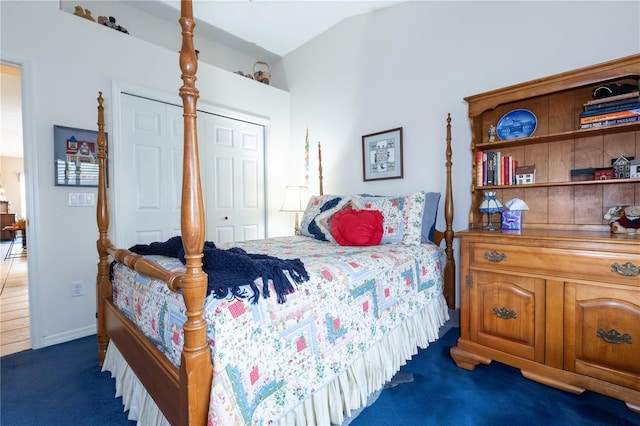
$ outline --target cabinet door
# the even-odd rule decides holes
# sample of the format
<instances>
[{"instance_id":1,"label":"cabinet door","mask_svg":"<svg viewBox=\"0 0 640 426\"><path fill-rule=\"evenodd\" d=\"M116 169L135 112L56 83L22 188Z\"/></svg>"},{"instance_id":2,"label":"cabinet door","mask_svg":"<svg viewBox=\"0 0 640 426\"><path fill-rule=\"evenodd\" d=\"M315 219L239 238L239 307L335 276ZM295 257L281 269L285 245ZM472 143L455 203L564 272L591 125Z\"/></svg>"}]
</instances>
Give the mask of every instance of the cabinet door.
<instances>
[{"instance_id":1,"label":"cabinet door","mask_svg":"<svg viewBox=\"0 0 640 426\"><path fill-rule=\"evenodd\" d=\"M602 286L572 283L565 283L565 369L571 371L607 381L640 391L640 287Z\"/></svg>"},{"instance_id":2,"label":"cabinet door","mask_svg":"<svg viewBox=\"0 0 640 426\"><path fill-rule=\"evenodd\" d=\"M471 339L480 344L518 356L540 362L544 362L544 335L545 325L544 321L545 305L545 281L541 279L491 272L477 271L472 273L473 282L470 293L471 320L470 325Z\"/></svg>"}]
</instances>

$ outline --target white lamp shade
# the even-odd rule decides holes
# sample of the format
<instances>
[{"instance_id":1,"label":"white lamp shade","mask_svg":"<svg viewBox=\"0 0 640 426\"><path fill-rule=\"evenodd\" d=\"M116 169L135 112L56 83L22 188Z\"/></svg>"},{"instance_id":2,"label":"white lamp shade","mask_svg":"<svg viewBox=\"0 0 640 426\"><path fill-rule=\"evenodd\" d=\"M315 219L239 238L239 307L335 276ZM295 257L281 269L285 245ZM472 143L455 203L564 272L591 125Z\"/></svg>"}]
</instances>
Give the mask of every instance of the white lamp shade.
<instances>
[{"instance_id":1,"label":"white lamp shade","mask_svg":"<svg viewBox=\"0 0 640 426\"><path fill-rule=\"evenodd\" d=\"M306 208L308 200L308 188L305 186L286 186L285 200L280 210L288 212L303 212Z\"/></svg>"}]
</instances>

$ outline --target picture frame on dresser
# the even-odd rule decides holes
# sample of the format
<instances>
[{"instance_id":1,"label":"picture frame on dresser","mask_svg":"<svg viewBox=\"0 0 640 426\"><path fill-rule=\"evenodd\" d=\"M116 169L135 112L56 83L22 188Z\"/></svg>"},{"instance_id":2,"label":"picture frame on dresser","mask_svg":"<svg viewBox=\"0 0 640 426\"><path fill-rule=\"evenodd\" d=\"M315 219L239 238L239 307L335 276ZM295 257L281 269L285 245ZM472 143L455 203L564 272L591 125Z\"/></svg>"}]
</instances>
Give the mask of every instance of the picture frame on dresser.
<instances>
[{"instance_id":1,"label":"picture frame on dresser","mask_svg":"<svg viewBox=\"0 0 640 426\"><path fill-rule=\"evenodd\" d=\"M54 186L88 187L98 187L98 176L97 139L98 133L97 131L54 125ZM105 132L105 138L109 137Z\"/></svg>"},{"instance_id":2,"label":"picture frame on dresser","mask_svg":"<svg viewBox=\"0 0 640 426\"><path fill-rule=\"evenodd\" d=\"M363 176L363 181L368 181L403 178L403 128L399 127L362 136Z\"/></svg>"}]
</instances>

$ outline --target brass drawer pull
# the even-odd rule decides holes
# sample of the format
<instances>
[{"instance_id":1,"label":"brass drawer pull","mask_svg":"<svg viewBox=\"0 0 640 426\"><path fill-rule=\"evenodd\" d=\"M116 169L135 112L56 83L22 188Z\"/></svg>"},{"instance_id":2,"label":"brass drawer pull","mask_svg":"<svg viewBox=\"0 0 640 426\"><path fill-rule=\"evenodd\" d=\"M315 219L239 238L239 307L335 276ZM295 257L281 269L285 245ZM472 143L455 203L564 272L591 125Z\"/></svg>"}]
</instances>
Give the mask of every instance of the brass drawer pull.
<instances>
[{"instance_id":1,"label":"brass drawer pull","mask_svg":"<svg viewBox=\"0 0 640 426\"><path fill-rule=\"evenodd\" d=\"M515 311L509 310L505 307L500 308L494 307L493 309L493 313L500 318L505 319L517 319L517 314Z\"/></svg>"},{"instance_id":2,"label":"brass drawer pull","mask_svg":"<svg viewBox=\"0 0 640 426\"><path fill-rule=\"evenodd\" d=\"M621 265L616 262L611 265L611 271L620 274L620 275L632 277L640 275L640 266L636 266L630 262L626 262L625 264Z\"/></svg>"},{"instance_id":3,"label":"brass drawer pull","mask_svg":"<svg viewBox=\"0 0 640 426\"><path fill-rule=\"evenodd\" d=\"M500 262L504 260L506 260L507 257L505 253L499 253L495 250L491 252L485 252L484 257L486 259L490 261L495 263Z\"/></svg>"},{"instance_id":4,"label":"brass drawer pull","mask_svg":"<svg viewBox=\"0 0 640 426\"><path fill-rule=\"evenodd\" d=\"M600 328L597 332L597 336L610 343L619 344L625 343L632 344L632 338L629 334L625 333L626 334L620 334L617 330L613 329L609 331L605 331L604 329Z\"/></svg>"}]
</instances>

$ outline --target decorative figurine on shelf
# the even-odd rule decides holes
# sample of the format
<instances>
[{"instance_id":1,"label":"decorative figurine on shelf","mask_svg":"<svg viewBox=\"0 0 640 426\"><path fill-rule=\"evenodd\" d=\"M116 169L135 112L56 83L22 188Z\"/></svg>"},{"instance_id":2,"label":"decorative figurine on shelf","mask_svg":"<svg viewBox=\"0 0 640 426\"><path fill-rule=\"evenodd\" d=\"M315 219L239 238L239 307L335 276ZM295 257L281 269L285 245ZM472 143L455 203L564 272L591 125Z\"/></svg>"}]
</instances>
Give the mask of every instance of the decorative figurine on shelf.
<instances>
[{"instance_id":1,"label":"decorative figurine on shelf","mask_svg":"<svg viewBox=\"0 0 640 426\"><path fill-rule=\"evenodd\" d=\"M74 15L79 16L88 20L95 22L95 20L92 15L90 10L86 9L84 9L80 6L75 6Z\"/></svg>"},{"instance_id":2,"label":"decorative figurine on shelf","mask_svg":"<svg viewBox=\"0 0 640 426\"><path fill-rule=\"evenodd\" d=\"M503 205L496 197L496 191L485 191L483 200L480 205L479 210L482 213L488 213L488 224L484 229L491 231L496 231L498 228L495 227L492 222L492 217L494 213L502 212L504 209Z\"/></svg>"},{"instance_id":3,"label":"decorative figurine on shelf","mask_svg":"<svg viewBox=\"0 0 640 426\"><path fill-rule=\"evenodd\" d=\"M103 25L116 30L122 32L126 34L130 34L129 33L125 28L121 26L116 23L116 19L112 16L106 17L108 16L99 16L98 21L99 24Z\"/></svg>"},{"instance_id":4,"label":"decorative figurine on shelf","mask_svg":"<svg viewBox=\"0 0 640 426\"><path fill-rule=\"evenodd\" d=\"M492 124L491 123L489 127L488 134L489 142L494 142L496 138L497 133L496 131L496 127Z\"/></svg>"},{"instance_id":5,"label":"decorative figurine on shelf","mask_svg":"<svg viewBox=\"0 0 640 426\"><path fill-rule=\"evenodd\" d=\"M254 71L253 75L255 80L263 83L269 85L270 83L270 67L268 63L263 61L257 61L254 65Z\"/></svg>"},{"instance_id":6,"label":"decorative figurine on shelf","mask_svg":"<svg viewBox=\"0 0 640 426\"><path fill-rule=\"evenodd\" d=\"M638 206L616 206L609 208L604 215L604 219L608 220L611 229L611 233L620 234L640 234L640 205Z\"/></svg>"},{"instance_id":7,"label":"decorative figurine on shelf","mask_svg":"<svg viewBox=\"0 0 640 426\"><path fill-rule=\"evenodd\" d=\"M505 203L505 208L502 212L501 217L501 227L503 230L514 231L520 231L522 228L522 214L524 210L529 210L528 205L522 200L518 198L513 198Z\"/></svg>"}]
</instances>

